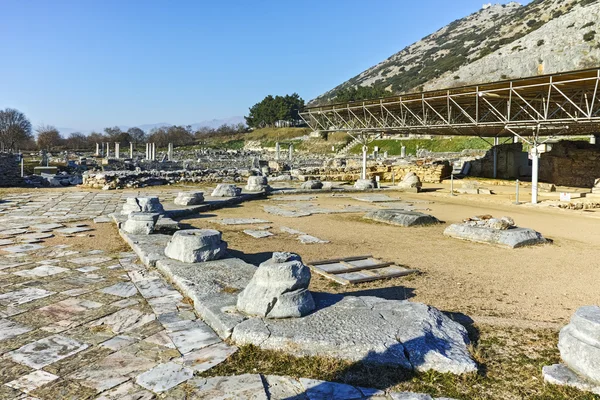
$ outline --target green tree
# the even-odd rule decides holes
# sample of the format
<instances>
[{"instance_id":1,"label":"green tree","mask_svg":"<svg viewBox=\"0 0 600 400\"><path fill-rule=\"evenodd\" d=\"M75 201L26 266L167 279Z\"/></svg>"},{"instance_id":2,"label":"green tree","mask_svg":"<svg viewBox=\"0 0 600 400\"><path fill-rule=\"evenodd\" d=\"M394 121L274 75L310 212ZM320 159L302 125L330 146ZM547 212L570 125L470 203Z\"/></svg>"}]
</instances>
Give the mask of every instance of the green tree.
<instances>
[{"instance_id":1,"label":"green tree","mask_svg":"<svg viewBox=\"0 0 600 400\"><path fill-rule=\"evenodd\" d=\"M337 92L336 96L333 100L333 103L347 103L357 101L375 99L392 95L391 92L379 87L357 86L359 87L349 87L341 89Z\"/></svg>"},{"instance_id":2,"label":"green tree","mask_svg":"<svg viewBox=\"0 0 600 400\"><path fill-rule=\"evenodd\" d=\"M127 132L123 132L119 127L115 126L115 127L104 128L105 135L109 142L119 143L126 144L131 141L130 136Z\"/></svg>"},{"instance_id":3,"label":"green tree","mask_svg":"<svg viewBox=\"0 0 600 400\"><path fill-rule=\"evenodd\" d=\"M254 128L268 126L273 126L276 122L281 120L293 122L300 121L299 112L304 106L304 100L296 93L291 95L277 96L267 95L261 102L257 103L249 109L249 115L245 117L247 125Z\"/></svg>"}]
</instances>

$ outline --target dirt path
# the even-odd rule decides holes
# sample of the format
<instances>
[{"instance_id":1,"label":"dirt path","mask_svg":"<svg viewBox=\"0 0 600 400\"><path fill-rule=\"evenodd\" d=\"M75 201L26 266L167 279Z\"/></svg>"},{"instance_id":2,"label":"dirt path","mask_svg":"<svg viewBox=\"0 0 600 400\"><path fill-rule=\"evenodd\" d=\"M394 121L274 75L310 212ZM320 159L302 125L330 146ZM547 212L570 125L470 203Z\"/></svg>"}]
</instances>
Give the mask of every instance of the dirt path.
<instances>
[{"instance_id":1,"label":"dirt path","mask_svg":"<svg viewBox=\"0 0 600 400\"><path fill-rule=\"evenodd\" d=\"M271 221L273 238L255 239L243 233L249 226L223 226L210 222L211 216L185 221L199 227L211 227L221 230L231 249L254 255L246 258L257 263L268 251L291 251L299 253L306 261L354 255L369 254L421 270L421 275L401 278L350 287L342 287L319 277L313 279L311 290L333 292L349 292L362 295L373 295L390 298L408 298L435 306L443 310L462 313L491 321L495 318L501 321L508 319L563 324L578 306L600 303L600 292L596 289L600 276L600 224L597 219L582 213L536 207L511 205L508 196L489 197L463 196L452 198L440 192L405 195L391 192L388 196L406 199L430 200L434 203L419 205L430 209L429 213L446 222L444 225L422 228L403 228L362 220L362 213L350 214L313 215L300 218L289 218L274 216L263 211L263 206L284 203L274 200L250 202L237 207L213 212L212 217L254 217ZM554 244L513 250L461 241L444 237L442 233L447 224L459 221L467 217L480 214L508 215L514 218L518 225L535 229L554 240ZM293 236L280 232L280 226L287 226L330 241L329 244L301 245ZM323 207L338 207L342 205L363 205L368 204L349 198L333 198L329 195L320 195L315 203Z\"/></svg>"}]
</instances>

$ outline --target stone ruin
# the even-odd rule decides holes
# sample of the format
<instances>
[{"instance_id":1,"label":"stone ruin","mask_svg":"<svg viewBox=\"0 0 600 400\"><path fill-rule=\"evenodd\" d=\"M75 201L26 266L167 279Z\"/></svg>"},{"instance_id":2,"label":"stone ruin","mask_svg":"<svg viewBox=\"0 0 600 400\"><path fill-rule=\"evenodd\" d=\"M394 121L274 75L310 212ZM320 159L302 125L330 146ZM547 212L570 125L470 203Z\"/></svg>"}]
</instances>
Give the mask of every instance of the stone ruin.
<instances>
[{"instance_id":1,"label":"stone ruin","mask_svg":"<svg viewBox=\"0 0 600 400\"><path fill-rule=\"evenodd\" d=\"M442 223L437 218L431 215L414 211L387 209L382 210L375 210L367 213L364 218L380 222L407 227L421 226L425 226L438 224Z\"/></svg>"},{"instance_id":2,"label":"stone ruin","mask_svg":"<svg viewBox=\"0 0 600 400\"><path fill-rule=\"evenodd\" d=\"M174 205L187 206L198 205L204 203L204 193L197 191L191 191L187 192L179 192L177 196L174 200Z\"/></svg>"},{"instance_id":3,"label":"stone ruin","mask_svg":"<svg viewBox=\"0 0 600 400\"><path fill-rule=\"evenodd\" d=\"M237 309L246 314L269 318L279 318L302 317L314 310L315 306L312 296L308 289L311 278L310 269L303 264L301 258L295 253L275 252L270 259L261 264L244 290L239 294L237 302Z\"/></svg>"},{"instance_id":4,"label":"stone ruin","mask_svg":"<svg viewBox=\"0 0 600 400\"><path fill-rule=\"evenodd\" d=\"M146 197L131 197L126 199L126 202L123 206L121 213L123 215L128 215L133 212L148 213L153 213L164 214L164 209L157 196L150 196Z\"/></svg>"},{"instance_id":5,"label":"stone ruin","mask_svg":"<svg viewBox=\"0 0 600 400\"><path fill-rule=\"evenodd\" d=\"M141 212L132 212L128 215L128 219L122 224L121 229L130 234L137 235L148 235L154 232L155 227L160 215L159 213Z\"/></svg>"},{"instance_id":6,"label":"stone ruin","mask_svg":"<svg viewBox=\"0 0 600 400\"><path fill-rule=\"evenodd\" d=\"M593 189L592 187L591 193L596 194L600 194L600 178L596 178L598 179L595 179Z\"/></svg>"},{"instance_id":7,"label":"stone ruin","mask_svg":"<svg viewBox=\"0 0 600 400\"><path fill-rule=\"evenodd\" d=\"M375 188L375 184L372 179L359 179L354 183L354 188L360 190L366 190Z\"/></svg>"},{"instance_id":8,"label":"stone ruin","mask_svg":"<svg viewBox=\"0 0 600 400\"><path fill-rule=\"evenodd\" d=\"M541 234L532 229L517 227L513 219L509 217L494 218L490 215L484 215L469 218L458 224L452 224L445 229L444 235L455 238L474 242L492 244L498 245L503 247L514 248L539 244L543 244L549 242Z\"/></svg>"},{"instance_id":9,"label":"stone ruin","mask_svg":"<svg viewBox=\"0 0 600 400\"><path fill-rule=\"evenodd\" d=\"M249 176L248 179L247 185L245 186L245 190L251 192L260 192L269 191L270 187L268 184L267 177L262 175L256 176Z\"/></svg>"},{"instance_id":10,"label":"stone ruin","mask_svg":"<svg viewBox=\"0 0 600 400\"><path fill-rule=\"evenodd\" d=\"M403 191L411 191L416 193L420 192L422 187L422 183L419 177L413 172L408 172L403 179L397 186Z\"/></svg>"},{"instance_id":11,"label":"stone ruin","mask_svg":"<svg viewBox=\"0 0 600 400\"><path fill-rule=\"evenodd\" d=\"M211 229L188 229L175 232L165 248L164 253L167 257L186 263L194 263L220 259L225 255L227 247L227 243L223 241L221 232Z\"/></svg>"},{"instance_id":12,"label":"stone ruin","mask_svg":"<svg viewBox=\"0 0 600 400\"><path fill-rule=\"evenodd\" d=\"M557 364L543 367L544 380L552 384L572 386L582 390L600 394L600 306L584 306L575 311L569 324L560 330L558 346L563 364Z\"/></svg>"},{"instance_id":13,"label":"stone ruin","mask_svg":"<svg viewBox=\"0 0 600 400\"><path fill-rule=\"evenodd\" d=\"M213 197L233 197L240 196L241 192L241 189L232 184L227 184L221 183L223 184L218 184L216 188L213 191L211 195Z\"/></svg>"},{"instance_id":14,"label":"stone ruin","mask_svg":"<svg viewBox=\"0 0 600 400\"><path fill-rule=\"evenodd\" d=\"M309 180L307 181L302 183L300 187L301 189L308 190L315 190L322 189L323 187L323 183L319 180Z\"/></svg>"}]
</instances>

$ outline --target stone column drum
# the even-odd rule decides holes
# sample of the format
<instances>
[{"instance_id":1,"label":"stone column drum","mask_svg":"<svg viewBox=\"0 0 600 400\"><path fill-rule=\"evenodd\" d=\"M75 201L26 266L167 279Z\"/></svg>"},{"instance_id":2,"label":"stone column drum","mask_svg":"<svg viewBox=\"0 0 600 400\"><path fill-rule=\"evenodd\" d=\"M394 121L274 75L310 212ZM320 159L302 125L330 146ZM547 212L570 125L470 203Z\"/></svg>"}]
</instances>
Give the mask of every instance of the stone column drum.
<instances>
[{"instance_id":1,"label":"stone column drum","mask_svg":"<svg viewBox=\"0 0 600 400\"><path fill-rule=\"evenodd\" d=\"M198 205L204 202L204 192L197 192L191 191L189 192L179 192L177 196L174 200L174 204L182 206Z\"/></svg>"},{"instance_id":2,"label":"stone column drum","mask_svg":"<svg viewBox=\"0 0 600 400\"><path fill-rule=\"evenodd\" d=\"M161 214L155 213L133 212L130 213L128 218L123 224L122 229L126 232L130 234L139 235L148 235L152 233L157 222Z\"/></svg>"},{"instance_id":3,"label":"stone column drum","mask_svg":"<svg viewBox=\"0 0 600 400\"><path fill-rule=\"evenodd\" d=\"M189 229L175 232L173 236L167 245L164 252L167 257L187 263L203 262L222 258L226 252L227 247L227 243L222 240L221 232L210 229Z\"/></svg>"},{"instance_id":4,"label":"stone column drum","mask_svg":"<svg viewBox=\"0 0 600 400\"><path fill-rule=\"evenodd\" d=\"M123 215L128 215L132 212L136 212L155 213L164 214L164 209L157 196L149 196L147 197L143 197L127 198L126 202L123 206L121 213Z\"/></svg>"},{"instance_id":5,"label":"stone column drum","mask_svg":"<svg viewBox=\"0 0 600 400\"><path fill-rule=\"evenodd\" d=\"M266 176L249 176L247 185L245 186L245 190L253 192L257 192L264 191L269 189L269 187Z\"/></svg>"}]
</instances>

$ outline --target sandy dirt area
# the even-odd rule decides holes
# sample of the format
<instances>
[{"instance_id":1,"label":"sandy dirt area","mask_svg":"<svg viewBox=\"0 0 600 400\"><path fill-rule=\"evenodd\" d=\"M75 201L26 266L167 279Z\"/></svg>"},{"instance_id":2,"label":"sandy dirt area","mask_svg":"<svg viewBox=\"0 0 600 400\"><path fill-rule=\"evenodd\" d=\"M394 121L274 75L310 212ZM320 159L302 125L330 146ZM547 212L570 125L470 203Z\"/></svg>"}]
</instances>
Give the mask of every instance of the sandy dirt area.
<instances>
[{"instance_id":1,"label":"sandy dirt area","mask_svg":"<svg viewBox=\"0 0 600 400\"><path fill-rule=\"evenodd\" d=\"M512 205L510 199L512 188L497 188L498 196L462 196L450 197L447 190L408 195L395 192L388 192L389 197L399 197L403 200L432 201L426 204L416 204L446 223L435 227L406 228L377 223L362 218L363 213L318 215L296 218L279 217L264 212L263 206L286 203L275 200L255 201L183 221L196 227L219 229L235 254L255 264L266 258L271 251L290 251L299 253L305 261L368 254L422 271L417 275L350 286L340 286L314 274L311 289L317 291L342 292L424 302L446 311L466 314L478 322L506 323L527 326L527 322L544 326L559 326L564 324L577 307L587 304L597 304L600 300L597 284L600 278L600 222L596 219L600 213L571 211L524 205ZM472 243L444 237L442 232L449 223L458 222L467 217L482 214L513 217L518 225L535 229L552 240L554 244L518 249L505 249L483 244ZM212 218L252 217L268 220L275 237L256 239L241 232L251 226L224 226L213 223ZM283 225L331 241L327 244L300 244L294 236L279 231ZM341 198L322 193L314 203L331 208L343 205L369 205L349 197ZM446 188L441 184L429 188Z\"/></svg>"}]
</instances>

